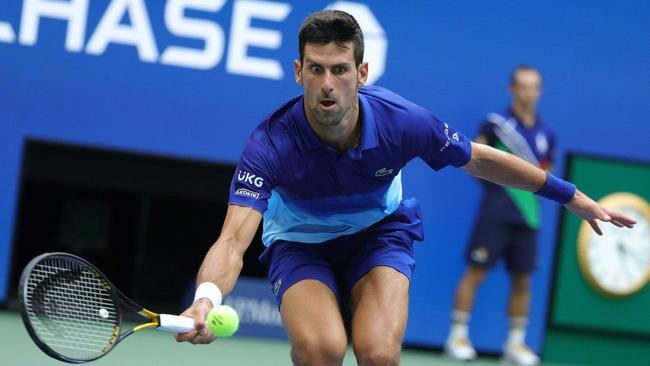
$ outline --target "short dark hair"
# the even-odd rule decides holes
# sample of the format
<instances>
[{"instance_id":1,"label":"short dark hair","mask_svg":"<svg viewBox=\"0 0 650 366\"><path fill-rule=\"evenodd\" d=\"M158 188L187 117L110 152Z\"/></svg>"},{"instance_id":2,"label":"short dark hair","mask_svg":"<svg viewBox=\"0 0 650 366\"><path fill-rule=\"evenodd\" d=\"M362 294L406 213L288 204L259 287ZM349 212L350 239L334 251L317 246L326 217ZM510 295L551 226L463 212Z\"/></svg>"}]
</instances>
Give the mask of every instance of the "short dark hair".
<instances>
[{"instance_id":1,"label":"short dark hair","mask_svg":"<svg viewBox=\"0 0 650 366\"><path fill-rule=\"evenodd\" d=\"M359 25L352 15L339 10L324 10L313 13L307 17L301 26L298 37L299 39L299 50L300 62L303 63L305 45L309 42L324 44L335 42L338 46L345 47L344 43L351 41L353 42L353 49L356 67L363 62L364 46L363 34Z\"/></svg>"},{"instance_id":2,"label":"short dark hair","mask_svg":"<svg viewBox=\"0 0 650 366\"><path fill-rule=\"evenodd\" d=\"M517 66L512 72L510 78L510 86L516 85L516 81L517 73L521 71L532 71L536 72L541 75L540 71L535 67L531 65L524 64Z\"/></svg>"}]
</instances>

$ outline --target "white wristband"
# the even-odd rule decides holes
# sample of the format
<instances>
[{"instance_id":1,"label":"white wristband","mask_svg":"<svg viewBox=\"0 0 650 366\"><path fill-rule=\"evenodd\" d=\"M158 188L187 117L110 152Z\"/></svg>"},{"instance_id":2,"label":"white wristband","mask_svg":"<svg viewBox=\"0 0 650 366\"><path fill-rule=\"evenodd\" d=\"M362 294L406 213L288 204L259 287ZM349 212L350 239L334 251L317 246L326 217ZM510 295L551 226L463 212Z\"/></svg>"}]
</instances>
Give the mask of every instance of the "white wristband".
<instances>
[{"instance_id":1,"label":"white wristband","mask_svg":"<svg viewBox=\"0 0 650 366\"><path fill-rule=\"evenodd\" d=\"M194 302L202 298L206 298L211 301L213 307L221 305L222 301L222 295L219 289L214 283L210 282L202 282L197 288L195 292Z\"/></svg>"}]
</instances>

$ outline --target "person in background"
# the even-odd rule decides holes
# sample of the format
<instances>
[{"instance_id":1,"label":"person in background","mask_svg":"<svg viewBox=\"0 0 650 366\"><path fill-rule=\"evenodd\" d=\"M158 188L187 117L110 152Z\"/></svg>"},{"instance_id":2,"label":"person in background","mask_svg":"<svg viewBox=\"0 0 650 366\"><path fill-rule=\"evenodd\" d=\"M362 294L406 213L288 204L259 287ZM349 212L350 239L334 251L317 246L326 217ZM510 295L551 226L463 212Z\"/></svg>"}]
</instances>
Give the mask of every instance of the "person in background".
<instances>
[{"instance_id":1,"label":"person in background","mask_svg":"<svg viewBox=\"0 0 650 366\"><path fill-rule=\"evenodd\" d=\"M540 221L538 198L530 192L502 186L482 180L483 197L466 250L467 268L456 289L450 333L445 345L445 353L454 359L469 360L476 358L476 352L469 339L468 326L477 288L482 283L490 269L503 257L510 277L511 289L508 302L509 334L503 350L503 359L518 365L537 365L540 359L524 343L531 297L530 290L530 278L537 265L537 246ZM511 76L509 88L512 99L511 105L502 113L489 113L475 141L515 155L546 171L551 170L555 148L555 138L553 133L537 114L537 106L542 90L542 78L540 72L532 66L523 65L514 69Z\"/></svg>"}]
</instances>

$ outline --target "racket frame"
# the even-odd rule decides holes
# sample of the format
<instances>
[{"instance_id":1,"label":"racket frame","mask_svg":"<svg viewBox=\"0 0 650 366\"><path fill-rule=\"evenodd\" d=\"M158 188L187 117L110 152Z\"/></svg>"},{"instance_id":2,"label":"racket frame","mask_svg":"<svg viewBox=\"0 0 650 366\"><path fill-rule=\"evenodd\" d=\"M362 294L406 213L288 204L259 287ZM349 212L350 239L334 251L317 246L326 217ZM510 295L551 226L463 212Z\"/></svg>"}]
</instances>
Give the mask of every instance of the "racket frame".
<instances>
[{"instance_id":1,"label":"racket frame","mask_svg":"<svg viewBox=\"0 0 650 366\"><path fill-rule=\"evenodd\" d=\"M64 362L77 364L93 361L106 355L121 341L128 336L143 329L152 328L156 328L160 326L160 316L157 314L138 305L121 292L118 288L113 285L110 281L96 266L84 259L72 254L61 252L43 253L34 258L27 264L22 273L19 282L18 295L22 320L30 336L37 346L45 353L51 357ZM28 315L26 301L25 297L27 293L25 290L31 273L36 266L45 259L51 257L59 257L66 258L78 263L94 274L96 278L102 281L102 286L109 291L111 299L115 305L116 311L116 320L112 337L105 348L96 357L85 359L77 359L68 357L57 352L40 339L33 327ZM143 323L123 332L122 321L122 313L125 307L145 318L150 322Z\"/></svg>"}]
</instances>

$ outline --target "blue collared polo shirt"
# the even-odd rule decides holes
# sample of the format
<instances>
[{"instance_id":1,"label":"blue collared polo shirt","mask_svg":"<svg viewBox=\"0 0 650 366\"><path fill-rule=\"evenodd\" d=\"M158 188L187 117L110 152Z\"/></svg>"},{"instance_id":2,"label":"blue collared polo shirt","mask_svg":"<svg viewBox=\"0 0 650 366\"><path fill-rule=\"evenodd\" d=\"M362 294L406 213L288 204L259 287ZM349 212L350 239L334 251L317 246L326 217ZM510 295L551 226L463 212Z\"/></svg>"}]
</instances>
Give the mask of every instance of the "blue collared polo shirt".
<instances>
[{"instance_id":1,"label":"blue collared polo shirt","mask_svg":"<svg viewBox=\"0 0 650 366\"><path fill-rule=\"evenodd\" d=\"M310 127L305 116L303 98L299 96L284 104L266 119L253 131L246 144L231 184L229 203L251 207L263 213L264 220L262 240L267 247L278 240L306 243L320 243L345 235L353 234L363 230L394 212L402 200L401 168L409 161L418 156L436 171L448 165L464 166L471 158L470 140L423 108L386 89L375 86L359 88L361 135L359 145L342 153L324 144Z\"/></svg>"}]
</instances>

